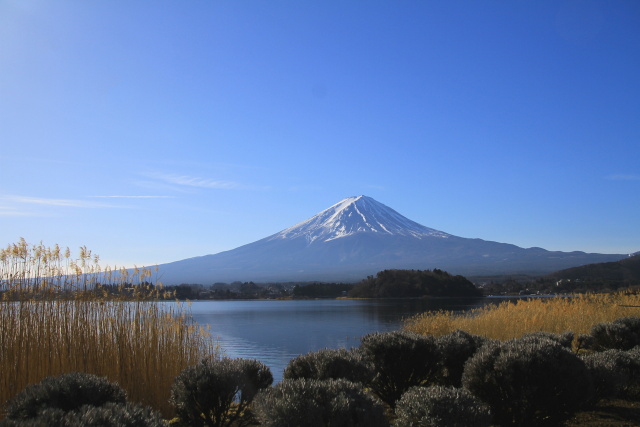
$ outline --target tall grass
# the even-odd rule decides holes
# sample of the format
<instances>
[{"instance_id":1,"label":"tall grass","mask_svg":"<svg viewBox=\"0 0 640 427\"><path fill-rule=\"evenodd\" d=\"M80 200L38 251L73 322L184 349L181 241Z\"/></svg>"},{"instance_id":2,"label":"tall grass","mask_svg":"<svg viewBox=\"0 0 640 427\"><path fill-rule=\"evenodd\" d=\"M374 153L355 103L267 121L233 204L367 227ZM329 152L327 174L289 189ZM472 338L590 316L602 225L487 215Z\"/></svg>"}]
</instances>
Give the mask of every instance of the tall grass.
<instances>
[{"instance_id":1,"label":"tall grass","mask_svg":"<svg viewBox=\"0 0 640 427\"><path fill-rule=\"evenodd\" d=\"M63 251L57 246L48 249L42 245L30 245L23 240L0 251L0 283L2 295L0 302L0 405L30 384L37 383L45 377L78 371L104 376L120 384L127 392L130 400L151 406L170 418L174 412L169 403L170 389L175 377L185 368L207 357L217 357L218 349L207 332L196 326L183 306L160 302L159 298L163 297L161 287L150 287L146 284L151 274L148 270L125 271L99 268L98 258L85 248L81 248L79 258L72 258L69 249ZM105 283L118 285L123 291L116 296L95 290Z\"/></svg>"},{"instance_id":2,"label":"tall grass","mask_svg":"<svg viewBox=\"0 0 640 427\"><path fill-rule=\"evenodd\" d=\"M640 294L620 292L615 294L590 294L571 297L545 298L534 298L512 302L506 301L496 306L485 306L461 315L448 311L428 312L412 317L405 322L404 328L420 334L440 336L459 329L474 334L501 340L517 338L529 332L544 331L556 333L571 331L577 334L588 333L593 325L603 322L609 322L621 317L632 316L640 316Z\"/></svg>"}]
</instances>

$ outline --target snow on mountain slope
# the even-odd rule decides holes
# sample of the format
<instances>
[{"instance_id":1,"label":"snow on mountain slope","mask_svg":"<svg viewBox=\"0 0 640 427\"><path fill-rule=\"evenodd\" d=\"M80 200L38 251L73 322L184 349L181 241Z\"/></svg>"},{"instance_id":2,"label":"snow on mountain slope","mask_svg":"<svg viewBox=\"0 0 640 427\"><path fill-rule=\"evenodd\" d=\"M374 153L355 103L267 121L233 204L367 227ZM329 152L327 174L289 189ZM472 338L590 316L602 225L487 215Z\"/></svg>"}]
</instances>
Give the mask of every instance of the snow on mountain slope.
<instances>
[{"instance_id":1,"label":"snow on mountain slope","mask_svg":"<svg viewBox=\"0 0 640 427\"><path fill-rule=\"evenodd\" d=\"M616 261L627 256L623 254L587 254L583 252L553 252L538 248L525 249L511 244L459 237L421 225L404 217L394 210L366 196L346 198L305 221L262 239L228 251L178 261L158 266L161 281L166 284L193 283L209 284L218 281L227 282L252 280L257 282L280 281L356 281L385 269L426 269L439 268L457 274L478 275L501 274L540 274L597 262Z\"/></svg>"},{"instance_id":2,"label":"snow on mountain slope","mask_svg":"<svg viewBox=\"0 0 640 427\"><path fill-rule=\"evenodd\" d=\"M409 236L417 238L432 237L449 238L450 234L426 227L408 219L389 207L369 197L359 196L346 198L309 219L284 230L270 237L269 240L282 239L290 239L304 237L309 244L316 242L325 242L346 237L358 233L368 232L399 236Z\"/></svg>"}]
</instances>

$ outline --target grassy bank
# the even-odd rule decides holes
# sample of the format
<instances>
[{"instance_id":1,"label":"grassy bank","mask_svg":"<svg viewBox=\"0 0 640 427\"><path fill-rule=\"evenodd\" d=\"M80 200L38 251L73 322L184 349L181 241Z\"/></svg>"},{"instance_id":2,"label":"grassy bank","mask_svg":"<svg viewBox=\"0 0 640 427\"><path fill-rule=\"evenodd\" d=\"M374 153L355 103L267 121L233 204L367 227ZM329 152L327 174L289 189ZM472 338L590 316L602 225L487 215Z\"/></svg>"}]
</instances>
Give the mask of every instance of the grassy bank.
<instances>
[{"instance_id":1,"label":"grassy bank","mask_svg":"<svg viewBox=\"0 0 640 427\"><path fill-rule=\"evenodd\" d=\"M490 338L504 340L520 337L526 333L540 331L559 333L571 331L577 335L588 333L593 325L629 316L640 316L640 294L620 292L613 294L605 294L583 295L572 297L544 298L534 298L512 302L506 301L496 306L487 306L473 310L463 315L457 315L450 311L429 312L418 315L407 320L404 325L405 329L423 335L441 336L459 329L474 334Z\"/></svg>"},{"instance_id":2,"label":"grassy bank","mask_svg":"<svg viewBox=\"0 0 640 427\"><path fill-rule=\"evenodd\" d=\"M120 385L127 392L130 401L142 403L160 411L167 417L172 417L173 410L168 402L171 385L178 374L187 367L207 357L216 357L219 351L208 334L193 323L185 310L178 306L158 303L161 289L145 289L150 272L140 270L131 275L123 270L100 269L97 258L83 247L78 258L72 258L69 251L28 244L22 241L0 251L0 283L3 287L0 308L0 402L5 402L28 385L36 383L46 377L77 371L104 376ZM128 289L116 298L112 295L93 291L98 283L107 283Z\"/></svg>"}]
</instances>

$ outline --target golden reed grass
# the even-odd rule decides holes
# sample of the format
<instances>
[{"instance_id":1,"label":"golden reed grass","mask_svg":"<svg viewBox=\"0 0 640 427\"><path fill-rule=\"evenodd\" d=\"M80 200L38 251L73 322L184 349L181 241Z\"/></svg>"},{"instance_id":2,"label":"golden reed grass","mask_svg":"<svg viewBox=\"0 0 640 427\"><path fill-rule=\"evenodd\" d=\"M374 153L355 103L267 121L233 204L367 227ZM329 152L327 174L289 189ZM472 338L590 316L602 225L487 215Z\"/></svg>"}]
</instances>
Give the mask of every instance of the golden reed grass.
<instances>
[{"instance_id":1,"label":"golden reed grass","mask_svg":"<svg viewBox=\"0 0 640 427\"><path fill-rule=\"evenodd\" d=\"M137 270L131 275L125 270L100 269L97 258L85 248L81 248L79 258L72 259L69 251L28 244L22 240L0 251L0 284L2 291L0 306L0 403L4 403L26 387L47 377L78 371L104 376L117 383L127 391L130 401L149 405L170 419L174 412L169 403L170 389L175 377L185 368L207 357L217 357L219 350L207 332L196 326L181 305L159 301L161 288L145 289L145 284L151 273L145 270ZM119 284L127 298L94 291L100 283Z\"/></svg>"},{"instance_id":2,"label":"golden reed grass","mask_svg":"<svg viewBox=\"0 0 640 427\"><path fill-rule=\"evenodd\" d=\"M506 301L494 306L485 306L460 315L447 311L428 312L408 319L404 325L404 329L424 335L440 336L459 329L474 334L501 340L517 338L529 332L544 331L556 333L571 331L576 335L589 333L593 325L603 322L609 322L621 317L632 316L640 316L640 295L628 292L621 292L613 294L591 294L563 297L522 299L514 302Z\"/></svg>"}]
</instances>

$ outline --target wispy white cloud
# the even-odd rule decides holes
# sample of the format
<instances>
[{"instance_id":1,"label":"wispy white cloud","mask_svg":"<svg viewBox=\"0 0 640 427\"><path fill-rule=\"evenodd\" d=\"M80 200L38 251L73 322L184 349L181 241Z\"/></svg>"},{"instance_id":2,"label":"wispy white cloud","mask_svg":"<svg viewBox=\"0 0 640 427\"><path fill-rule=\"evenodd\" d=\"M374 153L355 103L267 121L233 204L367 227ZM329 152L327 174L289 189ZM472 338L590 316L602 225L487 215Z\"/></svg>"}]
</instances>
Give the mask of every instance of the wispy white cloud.
<instances>
[{"instance_id":1,"label":"wispy white cloud","mask_svg":"<svg viewBox=\"0 0 640 427\"><path fill-rule=\"evenodd\" d=\"M606 177L606 179L610 180L623 181L640 181L640 175L638 174L614 174L616 175L611 175Z\"/></svg>"},{"instance_id":2,"label":"wispy white cloud","mask_svg":"<svg viewBox=\"0 0 640 427\"><path fill-rule=\"evenodd\" d=\"M43 211L37 207L61 208L98 209L102 208L111 209L127 209L131 206L88 200L86 199L156 199L173 198L173 196L133 195L123 195L87 196L82 199L72 199L52 198L36 197L20 195L0 195L0 216L5 217L34 216L48 216L52 213L51 210Z\"/></svg>"},{"instance_id":3,"label":"wispy white cloud","mask_svg":"<svg viewBox=\"0 0 640 427\"><path fill-rule=\"evenodd\" d=\"M101 196L88 196L88 197L93 198L97 198L118 199L161 199L174 198L174 196L165 196L143 195L103 195Z\"/></svg>"},{"instance_id":4,"label":"wispy white cloud","mask_svg":"<svg viewBox=\"0 0 640 427\"><path fill-rule=\"evenodd\" d=\"M196 187L206 188L223 189L230 189L237 188L240 186L234 182L195 177L180 175L168 175L164 177L166 181L174 184L181 185Z\"/></svg>"},{"instance_id":5,"label":"wispy white cloud","mask_svg":"<svg viewBox=\"0 0 640 427\"><path fill-rule=\"evenodd\" d=\"M0 217L31 217L44 216L40 213L18 210L13 208L0 206Z\"/></svg>"},{"instance_id":6,"label":"wispy white cloud","mask_svg":"<svg viewBox=\"0 0 640 427\"><path fill-rule=\"evenodd\" d=\"M113 207L118 207L113 205L77 199L65 199L45 198L14 195L8 195L4 196L0 196L0 201L8 202L14 204L40 205L64 207L79 208L90 208Z\"/></svg>"},{"instance_id":7,"label":"wispy white cloud","mask_svg":"<svg viewBox=\"0 0 640 427\"><path fill-rule=\"evenodd\" d=\"M207 178L195 177L186 175L153 173L154 174L148 174L149 177L161 180L174 185L193 187L217 189L235 189L243 187L238 183L230 181L218 180Z\"/></svg>"},{"instance_id":8,"label":"wispy white cloud","mask_svg":"<svg viewBox=\"0 0 640 427\"><path fill-rule=\"evenodd\" d=\"M237 190L240 191L267 191L271 190L271 186L261 186L249 185L234 181L232 181L195 176L172 173L153 172L141 173L141 175L150 179L136 182L137 186L160 192L165 191L170 191L190 193L199 189Z\"/></svg>"}]
</instances>

